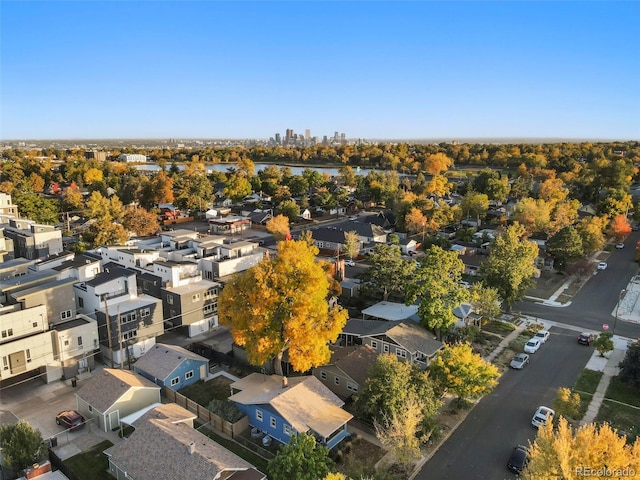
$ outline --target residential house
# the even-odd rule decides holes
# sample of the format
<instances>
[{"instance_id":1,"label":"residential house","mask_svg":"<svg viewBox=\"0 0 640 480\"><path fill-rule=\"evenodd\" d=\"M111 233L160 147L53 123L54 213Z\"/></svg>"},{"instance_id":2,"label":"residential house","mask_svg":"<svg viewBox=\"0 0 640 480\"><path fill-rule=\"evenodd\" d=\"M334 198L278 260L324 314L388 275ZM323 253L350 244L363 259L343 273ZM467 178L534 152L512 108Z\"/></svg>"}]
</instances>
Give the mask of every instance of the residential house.
<instances>
[{"instance_id":1,"label":"residential house","mask_svg":"<svg viewBox=\"0 0 640 480\"><path fill-rule=\"evenodd\" d=\"M25 275L30 271L30 266L36 262L34 260L30 260L23 258L17 258L15 259L7 260L0 262L0 281L8 280Z\"/></svg>"},{"instance_id":2,"label":"residential house","mask_svg":"<svg viewBox=\"0 0 640 480\"><path fill-rule=\"evenodd\" d=\"M218 295L221 287L220 283L202 279L202 274L195 262L156 261L153 266L155 275L162 280L161 296L164 315L164 319L176 327L181 327L185 334L190 337L218 328Z\"/></svg>"},{"instance_id":3,"label":"residential house","mask_svg":"<svg viewBox=\"0 0 640 480\"><path fill-rule=\"evenodd\" d=\"M93 376L85 381L76 393L77 410L87 419L95 419L97 426L104 431L114 430L120 426L120 419L152 404L161 402L160 392L161 388L149 380L131 371L123 369L113 369L105 368L102 374Z\"/></svg>"},{"instance_id":4,"label":"residential house","mask_svg":"<svg viewBox=\"0 0 640 480\"><path fill-rule=\"evenodd\" d=\"M387 233L382 226L362 221L356 221L348 220L340 225L341 229L346 232L355 231L358 235L359 239L365 244L376 243L387 243Z\"/></svg>"},{"instance_id":5,"label":"residential house","mask_svg":"<svg viewBox=\"0 0 640 480\"><path fill-rule=\"evenodd\" d=\"M34 286L26 286L20 289L16 289L8 293L7 304L21 304L22 309L27 309L44 304L46 311L45 316L49 325L52 326L69 320L75 318L76 314L76 305L73 286L76 280L72 279L52 280L46 283Z\"/></svg>"},{"instance_id":6,"label":"residential house","mask_svg":"<svg viewBox=\"0 0 640 480\"><path fill-rule=\"evenodd\" d=\"M378 225L379 226L386 231L391 231L395 228L396 222L395 214L389 210L384 211L379 211L377 214L361 216L360 221L363 223Z\"/></svg>"},{"instance_id":7,"label":"residential house","mask_svg":"<svg viewBox=\"0 0 640 480\"><path fill-rule=\"evenodd\" d=\"M177 390L197 382L206 380L208 373L208 359L194 353L179 346L158 343L148 351L134 364L134 371L153 382L161 387L165 387Z\"/></svg>"},{"instance_id":8,"label":"residential house","mask_svg":"<svg viewBox=\"0 0 640 480\"><path fill-rule=\"evenodd\" d=\"M381 301L363 310L362 309L363 319L373 319L384 320L392 322L407 320L419 321L417 313L418 309L418 305L407 305L400 303L385 301Z\"/></svg>"},{"instance_id":9,"label":"residential house","mask_svg":"<svg viewBox=\"0 0 640 480\"><path fill-rule=\"evenodd\" d=\"M346 399L357 393L364 384L370 368L374 363L378 354L373 348L367 345L354 345L346 347L336 346L332 348L331 360L328 364L314 368L311 373L334 393L340 397Z\"/></svg>"},{"instance_id":10,"label":"residential house","mask_svg":"<svg viewBox=\"0 0 640 480\"><path fill-rule=\"evenodd\" d=\"M292 434L307 433L314 435L318 443L331 449L343 440L348 434L347 423L353 416L341 408L345 403L314 376L304 376L288 378L277 375L268 375L257 373L253 373L231 384L232 395L229 400L235 402L239 409L248 415L250 426L259 429L274 439L284 444L289 443Z\"/></svg>"},{"instance_id":11,"label":"residential house","mask_svg":"<svg viewBox=\"0 0 640 480\"><path fill-rule=\"evenodd\" d=\"M0 192L0 214L9 218L19 218L18 205L13 204L11 195L7 194L3 192Z\"/></svg>"},{"instance_id":12,"label":"residential house","mask_svg":"<svg viewBox=\"0 0 640 480\"><path fill-rule=\"evenodd\" d=\"M61 369L61 375L56 378L70 379L87 374L95 369L95 353L99 348L99 338L97 321L85 315L79 314L75 318L65 322L56 324L52 326L53 339L56 358L60 363ZM54 370L52 365L49 370Z\"/></svg>"},{"instance_id":13,"label":"residential house","mask_svg":"<svg viewBox=\"0 0 640 480\"><path fill-rule=\"evenodd\" d=\"M9 225L4 225L3 236L13 241L14 257L23 257L29 259L47 258L47 256L57 254L63 251L62 236L62 231L57 229L51 225L40 225L30 220L13 218L9 220Z\"/></svg>"},{"instance_id":14,"label":"residential house","mask_svg":"<svg viewBox=\"0 0 640 480\"><path fill-rule=\"evenodd\" d=\"M250 229L252 225L251 219L246 217L229 215L224 217L209 219L209 232L216 234L241 234L246 230Z\"/></svg>"},{"instance_id":15,"label":"residential house","mask_svg":"<svg viewBox=\"0 0 640 480\"><path fill-rule=\"evenodd\" d=\"M108 471L118 480L197 479L244 480L266 480L266 475L260 472L252 465L192 427L194 415L175 404L158 405L133 421L135 429L129 437L103 451L109 462Z\"/></svg>"},{"instance_id":16,"label":"residential house","mask_svg":"<svg viewBox=\"0 0 640 480\"><path fill-rule=\"evenodd\" d=\"M260 248L258 243L254 241L240 240L235 240L217 236L206 236L192 242L193 247L196 249L196 260L202 273L203 278L211 280L247 270L258 264L264 257L264 249Z\"/></svg>"},{"instance_id":17,"label":"residential house","mask_svg":"<svg viewBox=\"0 0 640 480\"><path fill-rule=\"evenodd\" d=\"M38 271L38 272L30 270L23 274L17 276L6 278L0 281L0 304L5 304L9 302L8 298L12 292L19 290L45 284L57 280L57 272L50 269L48 270Z\"/></svg>"},{"instance_id":18,"label":"residential house","mask_svg":"<svg viewBox=\"0 0 640 480\"><path fill-rule=\"evenodd\" d=\"M119 365L139 357L155 344L155 337L164 333L163 313L161 300L145 294L137 294L136 271L111 265L91 279L73 284L77 303L77 311L97 320L100 334L100 348L104 357Z\"/></svg>"},{"instance_id":19,"label":"residential house","mask_svg":"<svg viewBox=\"0 0 640 480\"><path fill-rule=\"evenodd\" d=\"M248 217L251 221L253 225L258 225L265 226L267 222L273 218L273 209L260 210L262 209L256 209L250 212L246 212L246 216L243 211L244 216Z\"/></svg>"},{"instance_id":20,"label":"residential house","mask_svg":"<svg viewBox=\"0 0 640 480\"><path fill-rule=\"evenodd\" d=\"M439 350L443 348L443 344L437 340L432 334L420 326L410 321L393 322L376 320L369 320L349 319L342 332L339 336L340 344L345 346L356 345L367 345L371 347L379 354L386 353L395 354L399 359L406 360L417 365L421 368L426 369Z\"/></svg>"},{"instance_id":21,"label":"residential house","mask_svg":"<svg viewBox=\"0 0 640 480\"><path fill-rule=\"evenodd\" d=\"M404 239L400 239L400 243L399 244L402 254L407 255L412 253L416 253L418 247L418 243L414 239L408 238L402 238Z\"/></svg>"}]
</instances>

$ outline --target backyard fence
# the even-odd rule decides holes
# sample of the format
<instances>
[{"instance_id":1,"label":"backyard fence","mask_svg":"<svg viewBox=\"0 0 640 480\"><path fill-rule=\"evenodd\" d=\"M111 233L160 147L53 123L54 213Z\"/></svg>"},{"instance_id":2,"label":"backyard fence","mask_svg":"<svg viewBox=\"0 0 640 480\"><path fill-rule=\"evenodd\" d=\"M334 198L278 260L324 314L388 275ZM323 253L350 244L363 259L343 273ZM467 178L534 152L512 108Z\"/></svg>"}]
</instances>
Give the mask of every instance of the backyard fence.
<instances>
[{"instance_id":1,"label":"backyard fence","mask_svg":"<svg viewBox=\"0 0 640 480\"><path fill-rule=\"evenodd\" d=\"M234 423L225 420L205 407L200 405L194 401L175 391L169 388L164 387L164 395L168 400L177 404L197 415L199 421L206 424L207 423L215 430L235 439L243 432L249 429L249 423L247 415Z\"/></svg>"}]
</instances>

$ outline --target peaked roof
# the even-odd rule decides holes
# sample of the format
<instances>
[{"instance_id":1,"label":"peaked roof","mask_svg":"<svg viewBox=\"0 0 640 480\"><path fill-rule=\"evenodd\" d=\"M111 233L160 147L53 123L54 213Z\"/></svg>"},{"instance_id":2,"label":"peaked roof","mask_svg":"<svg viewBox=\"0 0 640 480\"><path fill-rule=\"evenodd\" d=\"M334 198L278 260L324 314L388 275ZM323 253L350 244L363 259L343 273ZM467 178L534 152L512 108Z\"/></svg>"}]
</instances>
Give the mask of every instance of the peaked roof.
<instances>
[{"instance_id":1,"label":"peaked roof","mask_svg":"<svg viewBox=\"0 0 640 480\"><path fill-rule=\"evenodd\" d=\"M251 469L257 472L252 465L185 423L175 420L174 415L163 406L152 409L135 422L135 431L126 439L111 447L104 452L119 469L126 471L129 476L138 480L155 480L162 478L212 479L216 478L233 480L242 476L235 477L235 471L241 472ZM264 479L264 474L259 474L251 478Z\"/></svg>"},{"instance_id":2,"label":"peaked roof","mask_svg":"<svg viewBox=\"0 0 640 480\"><path fill-rule=\"evenodd\" d=\"M258 373L253 373L231 385L231 389L241 391L231 396L229 400L246 405L268 404L278 412L297 432L302 433L310 429L325 437L329 436L353 417L341 408L344 402L332 392L314 376L306 376L286 378L287 385L283 386L285 378L277 375L268 376Z\"/></svg>"},{"instance_id":3,"label":"peaked roof","mask_svg":"<svg viewBox=\"0 0 640 480\"><path fill-rule=\"evenodd\" d=\"M443 344L434 338L432 334L420 326L410 322L399 322L386 332L386 336L388 337L412 354L419 352L429 356L434 354L443 347Z\"/></svg>"},{"instance_id":4,"label":"peaked roof","mask_svg":"<svg viewBox=\"0 0 640 480\"><path fill-rule=\"evenodd\" d=\"M141 376L131 371L120 369L111 369L105 368L102 375L96 375L87 380L85 384L75 394L100 412L104 412L111 406L131 388L135 387L161 389L157 385Z\"/></svg>"},{"instance_id":5,"label":"peaked roof","mask_svg":"<svg viewBox=\"0 0 640 480\"><path fill-rule=\"evenodd\" d=\"M135 368L141 370L158 379L165 379L182 363L188 359L207 363L208 359L205 358L179 346L158 343L136 361Z\"/></svg>"},{"instance_id":6,"label":"peaked roof","mask_svg":"<svg viewBox=\"0 0 640 480\"><path fill-rule=\"evenodd\" d=\"M360 385L363 385L368 375L369 370L376 360L377 356L377 352L373 348L368 345L355 345L357 346L335 347L332 355L331 362L339 369Z\"/></svg>"}]
</instances>

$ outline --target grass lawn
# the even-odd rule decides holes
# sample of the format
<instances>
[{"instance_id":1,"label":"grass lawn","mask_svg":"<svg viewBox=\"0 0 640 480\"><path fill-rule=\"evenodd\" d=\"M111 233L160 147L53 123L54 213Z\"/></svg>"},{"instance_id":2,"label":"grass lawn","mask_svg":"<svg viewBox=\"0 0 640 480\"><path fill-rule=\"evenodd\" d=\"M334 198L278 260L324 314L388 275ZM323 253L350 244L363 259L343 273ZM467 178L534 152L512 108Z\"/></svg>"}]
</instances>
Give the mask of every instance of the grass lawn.
<instances>
[{"instance_id":1,"label":"grass lawn","mask_svg":"<svg viewBox=\"0 0 640 480\"><path fill-rule=\"evenodd\" d=\"M606 393L605 398L596 419L599 422L607 422L621 433L627 434L629 440L633 441L640 433L640 391L620 381L617 377L613 377Z\"/></svg>"},{"instance_id":2,"label":"grass lawn","mask_svg":"<svg viewBox=\"0 0 640 480\"><path fill-rule=\"evenodd\" d=\"M531 337L533 335L529 332L522 333L515 339L510 342L508 348L518 353L524 351L524 346Z\"/></svg>"},{"instance_id":3,"label":"grass lawn","mask_svg":"<svg viewBox=\"0 0 640 480\"><path fill-rule=\"evenodd\" d=\"M109 440L105 440L91 449L71 457L63 462L65 466L72 471L76 478L82 479L103 480L113 480L113 478L108 472L108 462L107 458L102 452L113 445Z\"/></svg>"},{"instance_id":4,"label":"grass lawn","mask_svg":"<svg viewBox=\"0 0 640 480\"><path fill-rule=\"evenodd\" d=\"M179 393L194 401L200 405L206 407L212 399L226 400L230 395L230 385L233 381L223 376L220 376L206 382L199 382L179 390Z\"/></svg>"},{"instance_id":5,"label":"grass lawn","mask_svg":"<svg viewBox=\"0 0 640 480\"><path fill-rule=\"evenodd\" d=\"M584 369L579 377L574 384L573 391L579 394L581 401L580 409L581 415L581 419L585 414L588 406L591 401L603 374L602 372L588 369Z\"/></svg>"},{"instance_id":6,"label":"grass lawn","mask_svg":"<svg viewBox=\"0 0 640 480\"><path fill-rule=\"evenodd\" d=\"M482 326L482 330L485 331L498 334L508 334L517 328L513 324L496 320L492 320L483 325Z\"/></svg>"}]
</instances>

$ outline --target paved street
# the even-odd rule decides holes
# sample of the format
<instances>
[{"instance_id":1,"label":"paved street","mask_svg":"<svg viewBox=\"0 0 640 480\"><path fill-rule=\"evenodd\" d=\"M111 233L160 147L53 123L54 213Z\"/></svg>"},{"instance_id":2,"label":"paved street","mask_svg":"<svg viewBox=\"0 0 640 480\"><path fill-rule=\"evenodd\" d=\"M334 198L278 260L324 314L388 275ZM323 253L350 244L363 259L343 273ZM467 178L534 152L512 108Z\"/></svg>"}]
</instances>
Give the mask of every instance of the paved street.
<instances>
[{"instance_id":1,"label":"paved street","mask_svg":"<svg viewBox=\"0 0 640 480\"><path fill-rule=\"evenodd\" d=\"M625 248L620 250L613 250L606 260L608 265L607 269L592 276L576 295L568 307L552 307L525 301L517 303L514 307L514 311L520 311L525 314L577 326L586 330L602 331L602 325L606 323L612 330L615 319L615 311L621 291L627 288L630 281L639 271L638 263L634 261L636 244L640 238L640 232L632 232L625 240ZM622 315L616 323L616 334L630 338L640 338L640 323L633 323L622 320ZM640 309L639 301L635 308Z\"/></svg>"},{"instance_id":2,"label":"paved street","mask_svg":"<svg viewBox=\"0 0 640 480\"><path fill-rule=\"evenodd\" d=\"M436 479L459 480L516 478L505 467L513 446L524 443L535 438L536 430L530 423L535 409L540 405L550 405L559 386L571 386L593 353L594 349L577 344L575 331L552 327L550 339L531 358L530 364L521 371L509 370L504 374L495 390L476 405L467 418L430 460L415 478L419 480Z\"/></svg>"}]
</instances>

